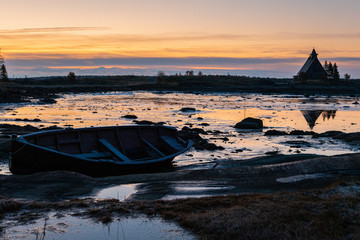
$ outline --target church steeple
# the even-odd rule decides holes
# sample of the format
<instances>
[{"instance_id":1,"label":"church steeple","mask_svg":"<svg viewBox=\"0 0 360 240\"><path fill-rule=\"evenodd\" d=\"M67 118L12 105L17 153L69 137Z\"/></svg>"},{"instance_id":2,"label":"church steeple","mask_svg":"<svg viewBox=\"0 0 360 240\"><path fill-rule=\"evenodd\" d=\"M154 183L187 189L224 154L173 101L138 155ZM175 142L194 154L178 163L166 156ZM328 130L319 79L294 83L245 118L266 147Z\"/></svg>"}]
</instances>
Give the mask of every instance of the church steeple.
<instances>
[{"instance_id":1,"label":"church steeple","mask_svg":"<svg viewBox=\"0 0 360 240\"><path fill-rule=\"evenodd\" d=\"M317 54L318 55L313 47L313 50L309 57L312 59L313 59L317 58Z\"/></svg>"}]
</instances>

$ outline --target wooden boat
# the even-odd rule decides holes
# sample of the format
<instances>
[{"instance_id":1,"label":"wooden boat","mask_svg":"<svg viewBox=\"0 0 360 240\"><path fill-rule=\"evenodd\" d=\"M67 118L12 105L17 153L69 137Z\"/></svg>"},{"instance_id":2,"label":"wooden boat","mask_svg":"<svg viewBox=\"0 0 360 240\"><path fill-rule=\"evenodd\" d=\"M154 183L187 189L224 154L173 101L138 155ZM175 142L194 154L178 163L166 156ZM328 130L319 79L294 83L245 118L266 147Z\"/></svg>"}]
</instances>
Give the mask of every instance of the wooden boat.
<instances>
[{"instance_id":1,"label":"wooden boat","mask_svg":"<svg viewBox=\"0 0 360 240\"><path fill-rule=\"evenodd\" d=\"M191 141L186 142L179 138L175 128L164 126L145 125L141 126L129 126L99 127L72 129L51 130L28 134L16 138L12 140L11 149L11 157L9 166L10 170L13 174L29 174L42 171L67 170L78 172L93 176L117 175L158 170L163 167L170 166L173 159L180 154L188 150L192 145Z\"/></svg>"}]
</instances>

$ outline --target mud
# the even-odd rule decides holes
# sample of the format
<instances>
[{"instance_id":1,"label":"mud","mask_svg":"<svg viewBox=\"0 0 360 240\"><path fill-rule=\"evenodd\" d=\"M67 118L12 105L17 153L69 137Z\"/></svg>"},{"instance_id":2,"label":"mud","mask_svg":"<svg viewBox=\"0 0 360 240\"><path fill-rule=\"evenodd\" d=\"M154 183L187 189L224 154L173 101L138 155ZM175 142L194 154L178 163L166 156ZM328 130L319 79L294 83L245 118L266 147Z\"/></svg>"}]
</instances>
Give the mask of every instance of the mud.
<instances>
[{"instance_id":1,"label":"mud","mask_svg":"<svg viewBox=\"0 0 360 240\"><path fill-rule=\"evenodd\" d=\"M232 186L225 194L264 192L293 191L326 186L341 180L360 179L360 154L348 154L331 157L317 157L313 155L285 156L281 155L277 156L258 158L242 162L236 161L224 161L218 164L214 164L213 168L209 169L190 170L179 168L171 172L128 175L100 178L92 178L78 173L62 171L40 173L24 176L0 175L0 189L1 195L12 198L39 200L61 200L88 196L95 191L107 186L137 183L140 184L139 191L132 196L131 200L152 200L161 199L168 195L178 195L177 188L171 187L177 183L186 182L195 184L210 183L220 186ZM284 183L277 179L306 174L317 174L321 173L323 177L309 178L302 180Z\"/></svg>"}]
</instances>

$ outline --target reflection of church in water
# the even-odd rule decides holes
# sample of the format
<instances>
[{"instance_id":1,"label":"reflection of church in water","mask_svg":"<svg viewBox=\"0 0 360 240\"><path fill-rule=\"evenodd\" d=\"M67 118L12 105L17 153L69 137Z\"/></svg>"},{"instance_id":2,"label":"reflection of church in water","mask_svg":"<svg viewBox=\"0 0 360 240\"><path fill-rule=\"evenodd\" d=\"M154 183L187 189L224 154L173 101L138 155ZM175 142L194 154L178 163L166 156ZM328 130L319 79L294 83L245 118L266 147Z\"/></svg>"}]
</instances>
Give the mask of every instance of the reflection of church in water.
<instances>
[{"instance_id":1,"label":"reflection of church in water","mask_svg":"<svg viewBox=\"0 0 360 240\"><path fill-rule=\"evenodd\" d=\"M313 129L315 125L317 120L322 113L323 121L334 119L336 115L336 110L301 110L301 112L308 124L311 130Z\"/></svg>"}]
</instances>

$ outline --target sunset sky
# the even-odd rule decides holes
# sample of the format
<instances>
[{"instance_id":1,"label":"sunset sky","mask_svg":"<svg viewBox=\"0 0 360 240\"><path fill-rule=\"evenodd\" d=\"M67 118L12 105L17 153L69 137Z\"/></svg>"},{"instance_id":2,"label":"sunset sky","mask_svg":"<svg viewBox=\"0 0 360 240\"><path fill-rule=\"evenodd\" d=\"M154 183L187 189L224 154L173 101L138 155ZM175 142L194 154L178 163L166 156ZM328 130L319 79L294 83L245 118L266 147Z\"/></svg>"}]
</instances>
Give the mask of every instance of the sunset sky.
<instances>
[{"instance_id":1,"label":"sunset sky","mask_svg":"<svg viewBox=\"0 0 360 240\"><path fill-rule=\"evenodd\" d=\"M200 70L206 74L228 74L276 77L292 77L300 68L314 47L317 51L321 62L327 60L337 62L341 75L348 73L354 78L360 78L360 0L318 0L314 1L276 0L145 0L60 0L13 0L2 1L1 8L0 43L1 53L5 58L10 77L61 75L74 71L77 75L94 74L124 74L155 75L159 70L169 74L193 69L195 73Z\"/></svg>"}]
</instances>

